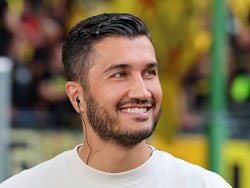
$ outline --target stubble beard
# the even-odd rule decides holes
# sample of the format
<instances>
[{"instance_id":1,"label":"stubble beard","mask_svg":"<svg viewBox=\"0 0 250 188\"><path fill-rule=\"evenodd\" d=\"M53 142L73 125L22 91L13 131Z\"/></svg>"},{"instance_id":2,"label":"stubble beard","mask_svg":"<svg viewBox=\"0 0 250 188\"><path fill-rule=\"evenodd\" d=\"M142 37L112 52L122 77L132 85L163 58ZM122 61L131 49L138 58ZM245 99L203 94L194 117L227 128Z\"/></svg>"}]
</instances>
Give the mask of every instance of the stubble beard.
<instances>
[{"instance_id":1,"label":"stubble beard","mask_svg":"<svg viewBox=\"0 0 250 188\"><path fill-rule=\"evenodd\" d=\"M90 92L86 92L85 95L86 102L87 108L86 112L90 123L92 127L97 134L103 141L116 144L117 145L125 148L129 148L134 146L151 136L154 131L158 121L160 114L161 110L159 110L153 119L152 126L149 127L151 128L143 129L138 131L126 129L124 129L118 126L120 122L120 120L116 117L112 116L105 108L99 105Z\"/></svg>"}]
</instances>

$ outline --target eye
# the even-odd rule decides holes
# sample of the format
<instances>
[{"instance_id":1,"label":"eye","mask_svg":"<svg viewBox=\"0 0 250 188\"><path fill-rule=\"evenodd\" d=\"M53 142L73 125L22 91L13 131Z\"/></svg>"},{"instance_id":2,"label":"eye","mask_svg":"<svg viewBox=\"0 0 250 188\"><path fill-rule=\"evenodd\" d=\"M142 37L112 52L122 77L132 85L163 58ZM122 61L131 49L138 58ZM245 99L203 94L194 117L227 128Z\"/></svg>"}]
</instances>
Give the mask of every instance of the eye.
<instances>
[{"instance_id":1,"label":"eye","mask_svg":"<svg viewBox=\"0 0 250 188\"><path fill-rule=\"evenodd\" d=\"M151 70L147 70L145 73L145 76L156 76L157 75L157 71L153 69L149 69Z\"/></svg>"},{"instance_id":2,"label":"eye","mask_svg":"<svg viewBox=\"0 0 250 188\"><path fill-rule=\"evenodd\" d=\"M118 72L112 75L110 76L113 78L122 78L126 76L125 72Z\"/></svg>"}]
</instances>

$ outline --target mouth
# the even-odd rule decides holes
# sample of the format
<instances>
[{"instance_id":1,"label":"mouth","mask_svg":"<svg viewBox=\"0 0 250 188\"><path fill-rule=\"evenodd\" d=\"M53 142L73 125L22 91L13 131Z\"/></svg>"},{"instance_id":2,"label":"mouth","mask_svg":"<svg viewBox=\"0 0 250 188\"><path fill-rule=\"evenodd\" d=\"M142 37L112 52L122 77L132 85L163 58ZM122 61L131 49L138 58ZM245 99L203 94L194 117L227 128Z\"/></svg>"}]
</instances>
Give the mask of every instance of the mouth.
<instances>
[{"instance_id":1,"label":"mouth","mask_svg":"<svg viewBox=\"0 0 250 188\"><path fill-rule=\"evenodd\" d=\"M117 109L124 113L130 114L133 115L141 115L146 116L150 110L152 108L156 105L155 104L154 100L144 100L146 101L139 100L135 100L136 99L127 101L119 103L118 102Z\"/></svg>"}]
</instances>

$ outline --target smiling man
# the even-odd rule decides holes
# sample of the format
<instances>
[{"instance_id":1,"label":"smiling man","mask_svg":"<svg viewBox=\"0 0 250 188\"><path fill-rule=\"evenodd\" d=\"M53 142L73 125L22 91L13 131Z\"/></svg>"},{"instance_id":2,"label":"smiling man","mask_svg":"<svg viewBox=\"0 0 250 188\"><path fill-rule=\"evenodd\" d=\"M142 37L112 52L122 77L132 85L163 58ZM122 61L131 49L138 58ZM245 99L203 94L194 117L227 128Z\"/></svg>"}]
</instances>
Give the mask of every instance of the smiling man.
<instances>
[{"instance_id":1,"label":"smiling man","mask_svg":"<svg viewBox=\"0 0 250 188\"><path fill-rule=\"evenodd\" d=\"M93 52L95 59L93 64L88 74L88 86L82 89L81 85L75 82L68 82L66 88L73 104L77 96L82 101L87 101L84 103L80 103L82 110L86 109L86 117L82 114L94 132L90 130L90 134L97 134L100 141L104 140L103 144L114 143L126 147L133 147L144 139L151 135L159 116L161 101L161 89L158 77L157 64L153 47L151 42L144 35L133 39L122 37L113 36L104 39L95 45ZM79 113L78 104L75 104L75 108Z\"/></svg>"},{"instance_id":2,"label":"smiling man","mask_svg":"<svg viewBox=\"0 0 250 188\"><path fill-rule=\"evenodd\" d=\"M151 38L145 25L139 18L129 14L110 13L94 16L80 22L70 31L63 48L63 61L68 80L66 84L66 91L74 109L80 114L84 134L83 139L83 144L76 146L73 150L67 151L31 169L25 171L9 179L0 185L1 188L19 187L28 188L53 188L57 187L64 188L106 188L110 187L129 188L207 188L231 188L219 175L192 164L188 163L169 154L158 150L146 143L146 139L153 133L160 115L161 108L162 92L158 76L158 64Z\"/></svg>"}]
</instances>

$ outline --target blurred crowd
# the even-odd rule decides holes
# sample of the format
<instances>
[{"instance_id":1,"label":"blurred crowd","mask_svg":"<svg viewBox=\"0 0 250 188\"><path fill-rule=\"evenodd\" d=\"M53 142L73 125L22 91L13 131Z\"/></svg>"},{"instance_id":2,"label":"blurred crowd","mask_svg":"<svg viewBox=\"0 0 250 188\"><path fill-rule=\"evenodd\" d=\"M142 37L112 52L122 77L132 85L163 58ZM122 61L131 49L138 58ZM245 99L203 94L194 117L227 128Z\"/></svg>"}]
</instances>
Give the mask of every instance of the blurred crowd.
<instances>
[{"instance_id":1,"label":"blurred crowd","mask_svg":"<svg viewBox=\"0 0 250 188\"><path fill-rule=\"evenodd\" d=\"M21 14L15 14L15 12L9 10L8 4L4 0L0 0L1 6L0 19L0 56L8 56L13 61L12 88L13 103L12 110L12 125L15 127L51 127L75 125L69 121L75 121L74 112L66 96L64 87L65 79L64 71L61 61L61 49L64 37L67 30L68 19L70 15L70 6L73 1L67 0L59 0L49 4L44 3L38 0L23 0L23 8Z\"/></svg>"},{"instance_id":2,"label":"blurred crowd","mask_svg":"<svg viewBox=\"0 0 250 188\"><path fill-rule=\"evenodd\" d=\"M242 20L235 15L234 15L229 11L227 22L227 30L228 38L226 60L225 64L226 80L225 92L225 98L226 102L225 111L225 115L230 127L229 129L230 135L234 137L249 138L250 132L249 122L250 118L250 9ZM183 130L192 131L199 131L202 125L207 124L209 115L210 95L211 73L211 54L209 52L199 55L191 68L183 79L181 107L181 122Z\"/></svg>"}]
</instances>

